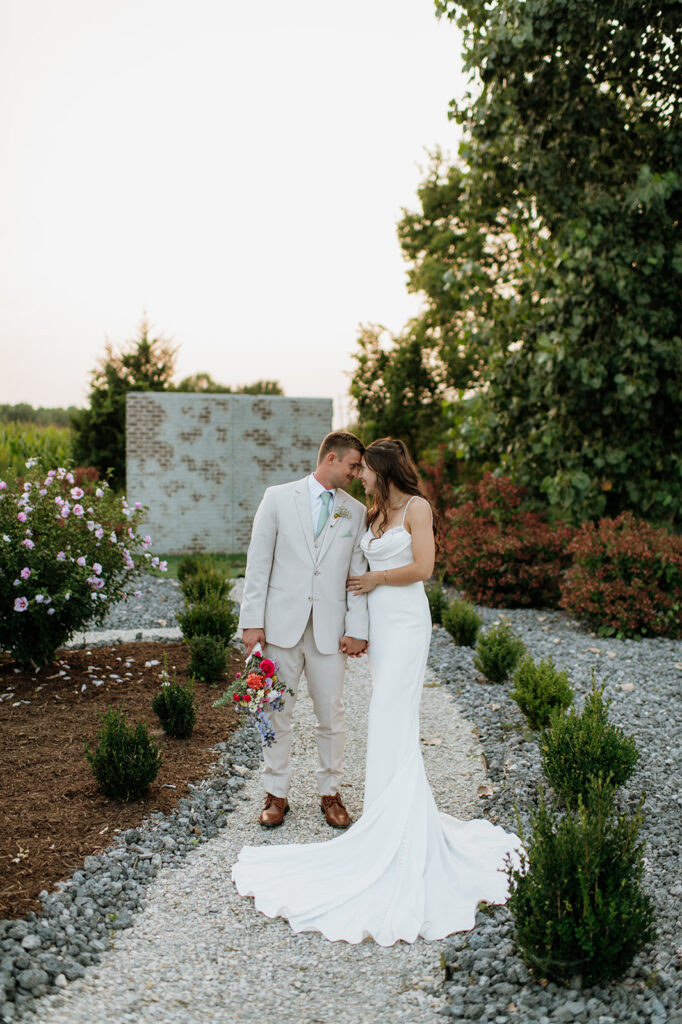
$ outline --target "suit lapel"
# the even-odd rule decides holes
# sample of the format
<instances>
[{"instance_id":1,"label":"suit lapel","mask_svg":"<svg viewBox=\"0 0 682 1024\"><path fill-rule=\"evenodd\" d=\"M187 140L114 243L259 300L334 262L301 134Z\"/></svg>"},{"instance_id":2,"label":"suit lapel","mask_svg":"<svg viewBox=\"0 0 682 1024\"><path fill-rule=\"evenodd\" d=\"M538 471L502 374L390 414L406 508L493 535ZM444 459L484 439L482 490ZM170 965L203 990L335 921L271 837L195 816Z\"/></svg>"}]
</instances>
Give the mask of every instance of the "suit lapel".
<instances>
[{"instance_id":1,"label":"suit lapel","mask_svg":"<svg viewBox=\"0 0 682 1024\"><path fill-rule=\"evenodd\" d=\"M310 509L310 500L307 485L307 478L299 482L295 490L294 500L304 536L312 561L316 562L315 540Z\"/></svg>"}]
</instances>

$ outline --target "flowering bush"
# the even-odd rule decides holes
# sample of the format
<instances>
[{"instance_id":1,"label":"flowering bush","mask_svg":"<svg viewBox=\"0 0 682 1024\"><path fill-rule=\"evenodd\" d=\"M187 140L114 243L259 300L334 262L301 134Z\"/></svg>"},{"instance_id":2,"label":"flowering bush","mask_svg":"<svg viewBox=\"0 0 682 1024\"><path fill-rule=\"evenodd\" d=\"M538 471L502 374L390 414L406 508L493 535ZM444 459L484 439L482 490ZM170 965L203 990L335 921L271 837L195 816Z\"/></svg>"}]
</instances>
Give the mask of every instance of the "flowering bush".
<instances>
[{"instance_id":1,"label":"flowering bush","mask_svg":"<svg viewBox=\"0 0 682 1024\"><path fill-rule=\"evenodd\" d=\"M88 481L90 494L79 484L73 472L62 468L42 473L31 459L27 462L28 474L11 489L0 479L0 647L12 654L21 665L37 668L51 661L57 648L88 622L101 622L110 604L121 599L141 570L149 566L165 570L165 565L150 553L151 538L139 536L138 527L143 513L139 505L133 508L113 493L105 482Z\"/></svg>"},{"instance_id":2,"label":"flowering bush","mask_svg":"<svg viewBox=\"0 0 682 1024\"><path fill-rule=\"evenodd\" d=\"M509 479L487 473L480 482L469 486L470 499L446 513L441 563L448 576L469 601L490 607L557 607L563 573L570 563L568 545L574 531L564 524L551 525L537 513L523 508L524 490L515 486Z\"/></svg>"},{"instance_id":3,"label":"flowering bush","mask_svg":"<svg viewBox=\"0 0 682 1024\"><path fill-rule=\"evenodd\" d=\"M577 618L604 636L616 634L619 638L649 635L682 637L682 537L669 535L664 529L654 527L627 512L614 519L601 519L597 525L585 523L568 548L573 554L574 564L567 574L562 589L561 604Z\"/></svg>"}]
</instances>

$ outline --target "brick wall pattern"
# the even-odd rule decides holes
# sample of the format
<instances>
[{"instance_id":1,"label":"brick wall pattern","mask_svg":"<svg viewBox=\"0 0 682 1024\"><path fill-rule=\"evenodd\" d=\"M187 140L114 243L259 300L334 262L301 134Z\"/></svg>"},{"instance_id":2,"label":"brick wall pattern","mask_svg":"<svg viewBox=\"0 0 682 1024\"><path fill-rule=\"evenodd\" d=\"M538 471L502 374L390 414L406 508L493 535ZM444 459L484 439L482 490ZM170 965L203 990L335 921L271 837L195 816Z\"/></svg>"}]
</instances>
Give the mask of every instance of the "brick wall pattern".
<instances>
[{"instance_id":1,"label":"brick wall pattern","mask_svg":"<svg viewBox=\"0 0 682 1024\"><path fill-rule=\"evenodd\" d=\"M155 552L167 554L208 551L243 552L248 548L253 517L266 487L302 477L314 469L320 441L331 430L332 400L328 399L223 394L133 393L127 395L126 421L127 500L132 503L138 501L149 508L144 527L151 535Z\"/></svg>"}]
</instances>

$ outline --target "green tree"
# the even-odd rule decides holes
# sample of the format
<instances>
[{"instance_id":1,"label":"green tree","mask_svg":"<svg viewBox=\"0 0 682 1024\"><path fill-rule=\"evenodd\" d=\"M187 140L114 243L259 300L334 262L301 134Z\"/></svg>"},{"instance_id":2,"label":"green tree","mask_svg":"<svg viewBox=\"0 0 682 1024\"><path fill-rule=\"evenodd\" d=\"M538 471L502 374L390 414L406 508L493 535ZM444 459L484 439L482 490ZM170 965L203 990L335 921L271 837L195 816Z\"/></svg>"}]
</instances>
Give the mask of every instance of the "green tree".
<instances>
[{"instance_id":1,"label":"green tree","mask_svg":"<svg viewBox=\"0 0 682 1024\"><path fill-rule=\"evenodd\" d=\"M628 508L649 518L674 520L682 515L682 244L678 230L682 211L682 180L678 172L682 155L682 23L678 5L624 0L615 8L580 0L502 0L492 9L481 0L437 1L437 10L458 21L465 37L465 59L478 91L451 109L466 131L462 153L471 187L466 206L484 214L509 240L494 323L482 318L495 334L486 371L486 392L478 440L522 483L544 494L557 509L581 519Z\"/></svg>"},{"instance_id":2,"label":"green tree","mask_svg":"<svg viewBox=\"0 0 682 1024\"><path fill-rule=\"evenodd\" d=\"M578 0L436 0L437 12L459 22L463 34L465 65L471 75L471 92L451 108L464 133L457 164L447 168L436 153L418 194L419 209L405 213L398 229L402 248L410 263L409 287L424 296L424 311L409 331L418 331L445 392L458 394L460 402L439 424L471 462L488 460L508 472L563 515L579 519L629 509L654 520L678 521L682 515L682 250L679 229L682 206L682 67L682 23L678 5L624 0L616 7ZM440 397L434 396L432 413L443 412Z\"/></svg>"},{"instance_id":3,"label":"green tree","mask_svg":"<svg viewBox=\"0 0 682 1024\"><path fill-rule=\"evenodd\" d=\"M284 391L276 380L259 380L249 385L245 385L235 388L218 383L207 373L199 373L183 378L177 386L176 390L180 392L199 393L235 393L255 395L283 395Z\"/></svg>"},{"instance_id":4,"label":"green tree","mask_svg":"<svg viewBox=\"0 0 682 1024\"><path fill-rule=\"evenodd\" d=\"M436 366L432 364L420 325L416 324L413 332L408 331L398 338L392 338L384 328L374 325L363 327L358 340L359 352L354 355L356 366L350 385L350 394L355 404L364 440L367 444L378 437L393 436L402 438L416 457L439 441L443 404L441 377Z\"/></svg>"},{"instance_id":5,"label":"green tree","mask_svg":"<svg viewBox=\"0 0 682 1024\"><path fill-rule=\"evenodd\" d=\"M163 337L150 337L151 325L143 318L136 337L120 352L116 352L111 344L107 344L104 357L92 372L88 407L77 411L72 418L74 430L74 458L77 464L96 466L102 474L112 469L111 483L115 487L125 487L125 439L126 395L131 391L163 391L171 388L177 350Z\"/></svg>"}]
</instances>

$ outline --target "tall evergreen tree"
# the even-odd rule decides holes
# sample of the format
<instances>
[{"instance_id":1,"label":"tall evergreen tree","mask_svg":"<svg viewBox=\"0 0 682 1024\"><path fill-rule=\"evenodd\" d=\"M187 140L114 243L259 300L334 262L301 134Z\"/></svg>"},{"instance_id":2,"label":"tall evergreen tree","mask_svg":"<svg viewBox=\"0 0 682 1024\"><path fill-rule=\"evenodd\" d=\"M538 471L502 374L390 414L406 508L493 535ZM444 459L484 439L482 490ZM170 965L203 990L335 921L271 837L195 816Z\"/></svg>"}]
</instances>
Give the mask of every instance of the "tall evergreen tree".
<instances>
[{"instance_id":1,"label":"tall evergreen tree","mask_svg":"<svg viewBox=\"0 0 682 1024\"><path fill-rule=\"evenodd\" d=\"M144 317L135 338L120 352L116 352L111 344L107 344L104 357L92 372L88 407L75 412L72 417L74 432L74 458L77 464L96 466L103 474L112 469L111 483L115 487L124 487L126 476L125 456L126 396L130 391L164 391L172 388L176 351L164 337L150 337L150 323Z\"/></svg>"}]
</instances>

